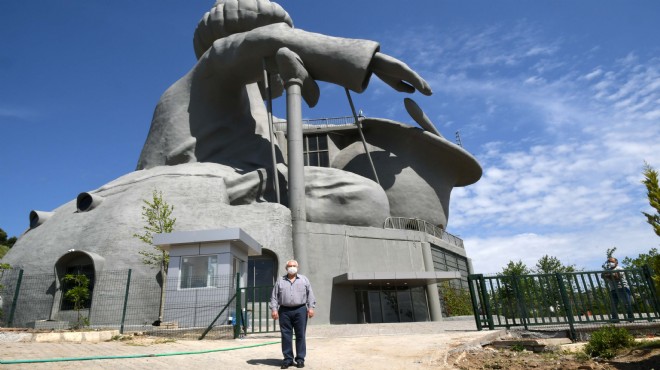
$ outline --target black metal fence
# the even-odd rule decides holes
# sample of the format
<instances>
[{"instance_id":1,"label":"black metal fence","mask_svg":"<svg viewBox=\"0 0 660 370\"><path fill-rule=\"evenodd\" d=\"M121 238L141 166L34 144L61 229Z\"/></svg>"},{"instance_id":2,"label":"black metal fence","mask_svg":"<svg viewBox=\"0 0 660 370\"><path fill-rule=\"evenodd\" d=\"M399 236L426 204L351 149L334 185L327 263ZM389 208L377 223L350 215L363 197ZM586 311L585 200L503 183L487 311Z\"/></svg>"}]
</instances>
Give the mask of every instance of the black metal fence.
<instances>
[{"instance_id":1,"label":"black metal fence","mask_svg":"<svg viewBox=\"0 0 660 370\"><path fill-rule=\"evenodd\" d=\"M206 338L232 338L242 333L254 333L280 330L271 318L268 301L272 287L239 287L240 279L231 275L205 276L196 281L186 280L184 285L177 276L167 277L164 295L162 295L160 281L155 275L147 276L133 274L132 270L106 271L90 277L90 295L77 310L65 298L67 285L58 280L55 274L31 274L19 269L3 270L0 275L0 327L23 327L39 329L66 329L82 325L91 329L118 329L121 334L139 332L151 335L201 339ZM161 314L161 297L164 298Z\"/></svg>"},{"instance_id":2,"label":"black metal fence","mask_svg":"<svg viewBox=\"0 0 660 370\"><path fill-rule=\"evenodd\" d=\"M479 274L468 275L468 279L476 323L478 330L500 327L506 328L557 325L566 325L572 338L576 339L576 328L587 325L623 322L652 321L660 318L660 306L650 271L647 267L642 269L628 269L619 271L628 288L615 288L605 271L597 271L528 275L508 275L486 276Z\"/></svg>"}]
</instances>

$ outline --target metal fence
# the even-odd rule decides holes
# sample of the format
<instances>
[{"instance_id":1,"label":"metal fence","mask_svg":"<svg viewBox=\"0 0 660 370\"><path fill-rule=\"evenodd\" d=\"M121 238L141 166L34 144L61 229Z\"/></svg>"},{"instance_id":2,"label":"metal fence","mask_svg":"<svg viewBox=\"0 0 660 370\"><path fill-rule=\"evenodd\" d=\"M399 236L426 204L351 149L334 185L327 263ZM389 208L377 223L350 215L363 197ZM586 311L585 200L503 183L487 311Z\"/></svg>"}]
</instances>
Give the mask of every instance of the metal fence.
<instances>
[{"instance_id":1,"label":"metal fence","mask_svg":"<svg viewBox=\"0 0 660 370\"><path fill-rule=\"evenodd\" d=\"M155 276L134 276L131 270L106 271L90 277L90 296L78 311L67 304L65 296L66 285L57 280L55 274L31 274L19 269L4 270L0 276L0 327L23 327L39 329L66 329L77 326L83 326L93 329L117 329L122 333L140 332L151 335L201 339L206 338L232 338L242 333L254 333L280 330L271 318L266 297L270 297L271 287L239 287L240 279L231 275L205 276L199 279L187 279L184 284L175 276L166 278L162 320L159 320L161 304L161 288Z\"/></svg>"},{"instance_id":2,"label":"metal fence","mask_svg":"<svg viewBox=\"0 0 660 370\"><path fill-rule=\"evenodd\" d=\"M478 330L500 327L507 328L558 325L568 327L571 338L576 339L576 329L588 326L599 326L605 323L651 321L660 319L660 306L650 271L648 267L641 269L619 270L630 288L611 290L608 281L607 271L597 271L528 275L509 275L485 276L481 274L468 275L469 286L476 323Z\"/></svg>"}]
</instances>

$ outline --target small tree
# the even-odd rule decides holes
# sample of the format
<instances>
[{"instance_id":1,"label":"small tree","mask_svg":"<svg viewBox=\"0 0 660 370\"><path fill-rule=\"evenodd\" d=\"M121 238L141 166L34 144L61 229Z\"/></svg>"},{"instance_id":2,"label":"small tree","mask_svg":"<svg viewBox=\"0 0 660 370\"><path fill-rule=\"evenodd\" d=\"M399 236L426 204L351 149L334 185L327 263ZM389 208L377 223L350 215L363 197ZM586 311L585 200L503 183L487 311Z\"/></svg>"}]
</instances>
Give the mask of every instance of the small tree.
<instances>
[{"instance_id":1,"label":"small tree","mask_svg":"<svg viewBox=\"0 0 660 370\"><path fill-rule=\"evenodd\" d=\"M71 327L75 329L89 325L88 319L82 317L81 312L89 298L90 294L89 287L89 278L82 274L66 274L62 280L65 283L73 285L73 287L67 290L64 294L64 299L72 303L77 314L77 324Z\"/></svg>"},{"instance_id":2,"label":"small tree","mask_svg":"<svg viewBox=\"0 0 660 370\"><path fill-rule=\"evenodd\" d=\"M539 274L562 273L568 273L577 271L575 265L565 265L557 258L553 256L545 255L539 259L536 265L535 272Z\"/></svg>"},{"instance_id":3,"label":"small tree","mask_svg":"<svg viewBox=\"0 0 660 370\"><path fill-rule=\"evenodd\" d=\"M652 227L656 235L660 236L660 187L658 177L658 171L653 168L647 163L645 163L644 172L645 179L641 182L646 186L648 200L651 207L655 209L655 213L653 214L642 212L647 219L647 221Z\"/></svg>"},{"instance_id":4,"label":"small tree","mask_svg":"<svg viewBox=\"0 0 660 370\"><path fill-rule=\"evenodd\" d=\"M132 235L153 247L148 250L143 250L138 252L142 257L142 262L145 264L158 269L159 267L162 281L159 314L157 323L162 322L164 311L164 299L169 261L169 256L168 252L157 246L153 246L153 234L164 233L172 233L176 219L171 217L174 207L169 205L163 198L162 192L154 189L151 202L147 200L143 200L144 204L142 207L142 218L146 223L143 234L137 234Z\"/></svg>"}]
</instances>

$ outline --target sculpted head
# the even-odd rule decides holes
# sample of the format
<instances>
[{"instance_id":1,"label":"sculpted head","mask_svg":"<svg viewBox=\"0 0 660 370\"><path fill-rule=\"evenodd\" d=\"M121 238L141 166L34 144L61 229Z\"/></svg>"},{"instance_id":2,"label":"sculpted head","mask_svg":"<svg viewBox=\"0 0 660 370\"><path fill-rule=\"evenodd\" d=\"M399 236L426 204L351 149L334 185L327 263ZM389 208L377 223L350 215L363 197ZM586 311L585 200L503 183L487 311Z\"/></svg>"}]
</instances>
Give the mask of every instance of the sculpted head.
<instances>
[{"instance_id":1,"label":"sculpted head","mask_svg":"<svg viewBox=\"0 0 660 370\"><path fill-rule=\"evenodd\" d=\"M276 23L285 23L293 28L293 22L289 15L279 4L266 0L218 0L210 11L206 12L200 21L195 31L193 41L195 53L198 59L209 49L215 40L237 33L245 32L260 27Z\"/></svg>"}]
</instances>

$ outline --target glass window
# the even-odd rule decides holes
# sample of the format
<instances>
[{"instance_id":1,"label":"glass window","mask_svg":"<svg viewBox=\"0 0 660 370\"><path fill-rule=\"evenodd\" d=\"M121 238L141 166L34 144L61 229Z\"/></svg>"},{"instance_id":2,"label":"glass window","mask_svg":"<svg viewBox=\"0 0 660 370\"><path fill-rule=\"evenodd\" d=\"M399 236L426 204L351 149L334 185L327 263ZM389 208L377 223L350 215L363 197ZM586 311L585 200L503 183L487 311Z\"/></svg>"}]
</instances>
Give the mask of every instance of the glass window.
<instances>
[{"instance_id":1,"label":"glass window","mask_svg":"<svg viewBox=\"0 0 660 370\"><path fill-rule=\"evenodd\" d=\"M314 166L329 167L329 161L328 140L326 134L315 134L313 135L306 135L303 142L304 146L304 164L308 166Z\"/></svg>"},{"instance_id":2,"label":"glass window","mask_svg":"<svg viewBox=\"0 0 660 370\"><path fill-rule=\"evenodd\" d=\"M182 257L180 273L180 289L197 288L214 287L217 285L215 281L217 274L217 257L215 254L210 256L192 256Z\"/></svg>"},{"instance_id":3,"label":"glass window","mask_svg":"<svg viewBox=\"0 0 660 370\"><path fill-rule=\"evenodd\" d=\"M412 322L416 320L413 313L413 303L411 299L410 290L403 287L399 287L397 291L397 301L399 313L400 322Z\"/></svg>"},{"instance_id":4,"label":"glass window","mask_svg":"<svg viewBox=\"0 0 660 370\"><path fill-rule=\"evenodd\" d=\"M413 304L415 321L430 321L430 316L428 311L428 307L426 295L426 289L423 287L412 287L411 290L412 300Z\"/></svg>"}]
</instances>

